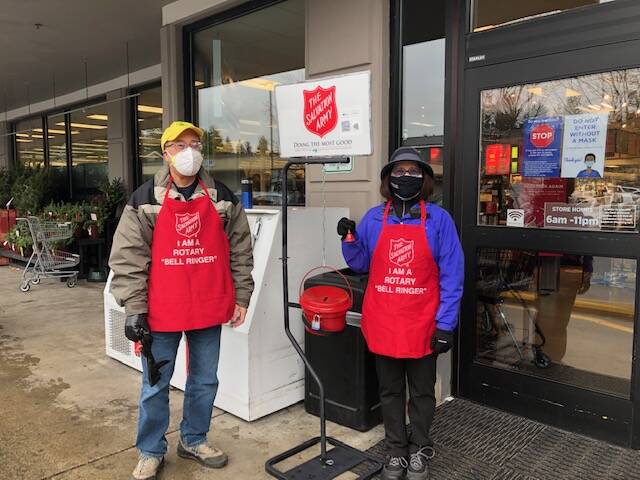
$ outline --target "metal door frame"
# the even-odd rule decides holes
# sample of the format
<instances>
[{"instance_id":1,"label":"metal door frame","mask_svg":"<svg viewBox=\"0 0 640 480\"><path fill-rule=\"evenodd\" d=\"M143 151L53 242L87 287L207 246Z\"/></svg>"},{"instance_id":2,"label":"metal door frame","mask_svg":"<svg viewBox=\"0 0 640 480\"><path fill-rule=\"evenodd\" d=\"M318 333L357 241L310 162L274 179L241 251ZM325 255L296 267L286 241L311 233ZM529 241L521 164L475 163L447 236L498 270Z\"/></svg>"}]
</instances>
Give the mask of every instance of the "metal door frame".
<instances>
[{"instance_id":1,"label":"metal door frame","mask_svg":"<svg viewBox=\"0 0 640 480\"><path fill-rule=\"evenodd\" d=\"M636 280L636 310L634 316L634 337L630 400L527 375L475 363L473 359L474 354L476 314L476 250L483 247L543 250L551 250L583 255L612 256L635 259L640 263L640 238L638 234L602 233L481 226L477 226L477 198L479 174L480 94L482 90L539 82L640 66L640 39L611 44L466 69L459 154L456 160L456 171L466 173L454 180L459 194L461 237L466 257L465 293L461 309L457 390L461 396L557 426L626 446L640 448L640 380L640 363L638 357L640 346L638 307L640 300L640 275Z\"/></svg>"}]
</instances>

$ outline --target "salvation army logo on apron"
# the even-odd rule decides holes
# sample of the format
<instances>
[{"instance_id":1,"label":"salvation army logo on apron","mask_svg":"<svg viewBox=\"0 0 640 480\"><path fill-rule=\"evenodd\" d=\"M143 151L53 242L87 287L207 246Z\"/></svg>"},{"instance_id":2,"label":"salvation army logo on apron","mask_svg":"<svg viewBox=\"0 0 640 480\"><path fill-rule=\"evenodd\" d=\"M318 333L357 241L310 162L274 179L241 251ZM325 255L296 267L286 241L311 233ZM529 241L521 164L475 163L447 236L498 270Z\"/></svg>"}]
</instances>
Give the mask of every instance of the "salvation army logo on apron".
<instances>
[{"instance_id":1,"label":"salvation army logo on apron","mask_svg":"<svg viewBox=\"0 0 640 480\"><path fill-rule=\"evenodd\" d=\"M201 225L199 212L194 213L175 214L176 220L176 232L181 235L187 238L191 238L197 235L200 231Z\"/></svg>"},{"instance_id":2,"label":"salvation army logo on apron","mask_svg":"<svg viewBox=\"0 0 640 480\"><path fill-rule=\"evenodd\" d=\"M408 266L414 260L414 240L407 240L403 238L398 239L390 239L389 258L390 262L400 267Z\"/></svg>"}]
</instances>

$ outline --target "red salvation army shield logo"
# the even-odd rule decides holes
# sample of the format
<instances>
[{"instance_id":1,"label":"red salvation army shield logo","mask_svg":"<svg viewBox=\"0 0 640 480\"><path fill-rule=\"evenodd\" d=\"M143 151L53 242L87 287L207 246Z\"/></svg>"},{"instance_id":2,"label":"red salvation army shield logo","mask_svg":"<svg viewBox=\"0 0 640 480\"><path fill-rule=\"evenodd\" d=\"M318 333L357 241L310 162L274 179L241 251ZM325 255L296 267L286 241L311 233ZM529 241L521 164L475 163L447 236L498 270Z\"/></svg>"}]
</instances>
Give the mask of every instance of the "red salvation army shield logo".
<instances>
[{"instance_id":1,"label":"red salvation army shield logo","mask_svg":"<svg viewBox=\"0 0 640 480\"><path fill-rule=\"evenodd\" d=\"M538 148L545 148L553 143L555 134L554 130L550 125L546 124L540 124L532 129L530 134L530 138L531 144Z\"/></svg>"},{"instance_id":2,"label":"red salvation army shield logo","mask_svg":"<svg viewBox=\"0 0 640 480\"><path fill-rule=\"evenodd\" d=\"M333 86L326 89L319 86L312 91L303 90L304 104L304 109L303 118L306 129L312 133L322 138L333 130L337 126L338 116L338 112L335 95L337 87Z\"/></svg>"},{"instance_id":3,"label":"red salvation army shield logo","mask_svg":"<svg viewBox=\"0 0 640 480\"><path fill-rule=\"evenodd\" d=\"M176 214L176 232L181 235L187 238L191 238L195 236L199 233L201 226L199 212L194 213Z\"/></svg>"},{"instance_id":4,"label":"red salvation army shield logo","mask_svg":"<svg viewBox=\"0 0 640 480\"><path fill-rule=\"evenodd\" d=\"M409 241L404 239L400 239L396 240L392 239L390 241L389 260L394 264L401 267L409 265L414 260L414 240Z\"/></svg>"}]
</instances>

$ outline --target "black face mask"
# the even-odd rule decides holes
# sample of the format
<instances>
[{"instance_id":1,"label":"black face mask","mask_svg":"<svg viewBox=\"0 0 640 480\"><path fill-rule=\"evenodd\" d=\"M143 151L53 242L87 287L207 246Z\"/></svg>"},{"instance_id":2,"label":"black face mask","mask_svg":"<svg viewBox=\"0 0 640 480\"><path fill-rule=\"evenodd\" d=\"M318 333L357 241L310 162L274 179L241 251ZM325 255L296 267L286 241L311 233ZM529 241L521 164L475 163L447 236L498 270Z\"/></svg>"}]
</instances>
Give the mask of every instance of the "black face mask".
<instances>
[{"instance_id":1,"label":"black face mask","mask_svg":"<svg viewBox=\"0 0 640 480\"><path fill-rule=\"evenodd\" d=\"M405 201L413 199L419 195L423 182L423 178L408 176L407 175L399 177L390 177L390 187L393 194L395 196L401 200Z\"/></svg>"}]
</instances>

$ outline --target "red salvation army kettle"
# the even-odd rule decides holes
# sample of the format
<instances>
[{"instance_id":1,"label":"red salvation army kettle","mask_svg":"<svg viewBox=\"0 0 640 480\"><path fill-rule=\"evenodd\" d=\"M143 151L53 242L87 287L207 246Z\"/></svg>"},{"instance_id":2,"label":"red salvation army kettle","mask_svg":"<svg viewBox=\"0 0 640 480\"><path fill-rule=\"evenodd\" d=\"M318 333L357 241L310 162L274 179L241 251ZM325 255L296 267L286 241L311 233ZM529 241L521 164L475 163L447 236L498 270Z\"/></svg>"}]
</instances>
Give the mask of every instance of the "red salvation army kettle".
<instances>
[{"instance_id":1,"label":"red salvation army kettle","mask_svg":"<svg viewBox=\"0 0 640 480\"><path fill-rule=\"evenodd\" d=\"M299 287L299 302L303 311L303 321L308 332L315 335L324 336L341 332L346 328L346 314L353 304L353 294L351 286L345 276L337 268L320 266L313 268L304 275ZM308 288L302 291L304 283L310 273L323 268L333 271L342 277L350 292L340 287L325 285L321 285Z\"/></svg>"}]
</instances>

